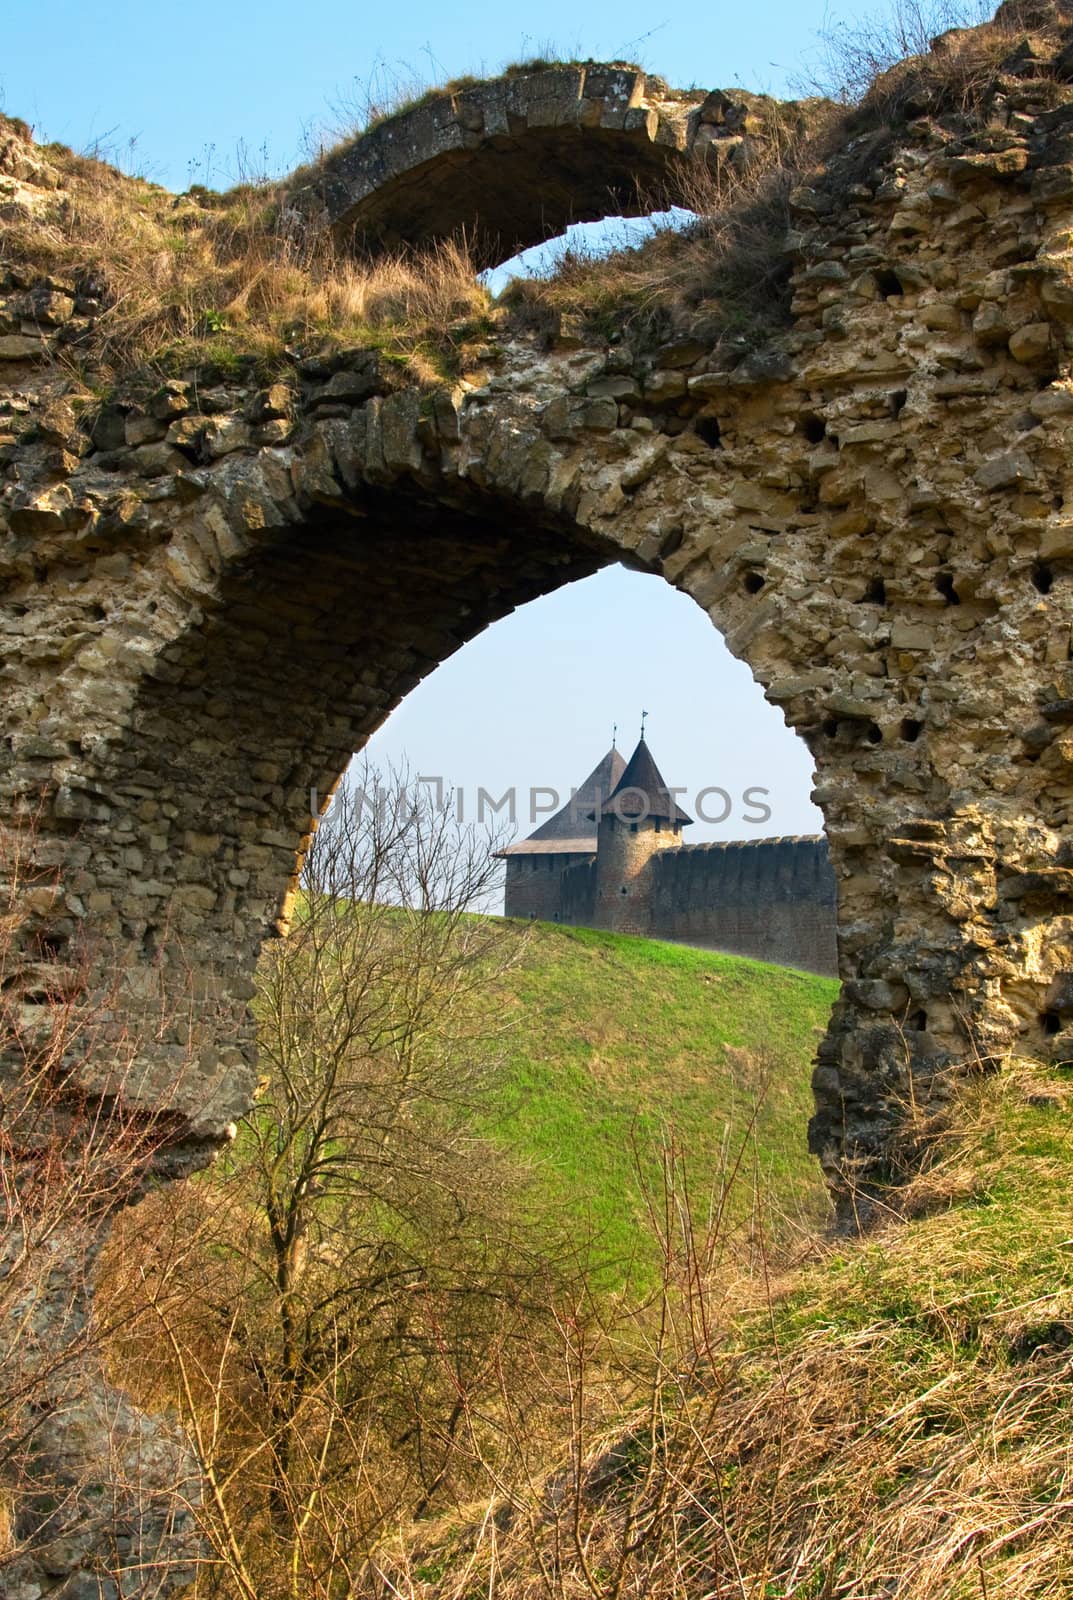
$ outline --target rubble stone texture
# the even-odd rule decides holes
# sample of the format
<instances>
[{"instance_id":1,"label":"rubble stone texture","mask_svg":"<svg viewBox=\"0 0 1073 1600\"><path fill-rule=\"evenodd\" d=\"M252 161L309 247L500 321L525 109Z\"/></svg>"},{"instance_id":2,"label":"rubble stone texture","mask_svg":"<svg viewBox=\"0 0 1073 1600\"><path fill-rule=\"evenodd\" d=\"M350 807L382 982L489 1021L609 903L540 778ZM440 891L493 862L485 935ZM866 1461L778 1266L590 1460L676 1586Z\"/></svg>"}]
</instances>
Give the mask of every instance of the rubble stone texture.
<instances>
[{"instance_id":1,"label":"rubble stone texture","mask_svg":"<svg viewBox=\"0 0 1073 1600\"><path fill-rule=\"evenodd\" d=\"M349 759L405 693L470 637L518 605L615 560L663 577L697 601L813 753L837 886L841 995L817 1058L811 1142L836 1190L889 1176L908 1109L942 1105L957 1071L999 1068L1012 1052L1073 1058L1073 375L1073 92L1030 34L972 116L919 117L898 130L890 158L835 198L818 187L795 195L793 327L732 367L700 337L651 353L517 332L455 388L419 389L361 349L295 361L291 382L264 389L187 382L123 387L88 432L49 353L60 328L86 317L77 282L5 280L0 309L0 606L4 647L2 800L9 820L39 808L39 859L57 872L59 894L40 909L26 1005L49 1003L38 968L77 940L123 968L128 1019L147 1039L136 1075L89 1084L169 1113L171 1172L205 1161L249 1102L256 1077L248 1004L260 944L286 923L298 865L319 805ZM57 181L42 153L13 140L0 154L8 203L28 215ZM435 191L455 152L411 163L412 190ZM160 1008L161 977L177 999Z\"/></svg>"}]
</instances>

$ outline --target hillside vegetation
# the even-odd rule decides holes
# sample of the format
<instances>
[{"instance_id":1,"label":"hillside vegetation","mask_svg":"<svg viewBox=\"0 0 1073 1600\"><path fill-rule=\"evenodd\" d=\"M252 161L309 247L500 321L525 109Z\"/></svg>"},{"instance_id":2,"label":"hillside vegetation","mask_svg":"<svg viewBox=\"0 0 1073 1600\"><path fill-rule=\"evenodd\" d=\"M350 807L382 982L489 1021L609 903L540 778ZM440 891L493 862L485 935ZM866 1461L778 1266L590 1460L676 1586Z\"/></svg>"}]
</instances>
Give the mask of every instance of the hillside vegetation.
<instances>
[{"instance_id":1,"label":"hillside vegetation","mask_svg":"<svg viewBox=\"0 0 1073 1600\"><path fill-rule=\"evenodd\" d=\"M630 1268L646 1282L654 1265L637 1250L649 1194L658 1186L665 1137L690 1169L697 1207L707 1208L734 1163L745 1157L751 1181L735 1186L732 1210L738 1218L748 1210L753 1176L775 1207L815 1221L824 1203L817 1164L806 1151L804 1129L811 1109L810 1064L838 988L832 980L734 956L603 932L538 923L528 934L521 960L502 980L503 1066L486 1131L540 1167L541 1184L591 1237L613 1280Z\"/></svg>"},{"instance_id":2,"label":"hillside vegetation","mask_svg":"<svg viewBox=\"0 0 1073 1600\"><path fill-rule=\"evenodd\" d=\"M370 1567L366 1591L451 1600L479 1593L505 1600L523 1596L730 1600L1056 1600L1073 1592L1073 1420L1068 1401L1073 1365L1073 1213L1068 1192L1073 1143L1068 1078L1025 1062L967 1092L964 1130L910 1193L923 1214L858 1241L814 1245L812 1259L790 1270L767 1257L749 1262L713 1234L700 1239L667 1227L663 1289L656 1315L605 1324L602 1340L563 1324L558 1362L530 1375L559 1431L532 1431L526 1471L495 1482L465 1516L410 1526Z\"/></svg>"}]
</instances>

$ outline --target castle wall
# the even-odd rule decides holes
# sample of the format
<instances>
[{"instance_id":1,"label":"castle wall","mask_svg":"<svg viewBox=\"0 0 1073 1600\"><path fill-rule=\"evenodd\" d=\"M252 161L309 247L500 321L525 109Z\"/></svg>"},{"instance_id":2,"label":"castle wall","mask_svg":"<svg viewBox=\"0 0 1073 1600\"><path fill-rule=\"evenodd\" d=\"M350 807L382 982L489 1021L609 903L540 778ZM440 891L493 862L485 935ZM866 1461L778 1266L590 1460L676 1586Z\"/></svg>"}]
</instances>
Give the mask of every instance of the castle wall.
<instances>
[{"instance_id":1,"label":"castle wall","mask_svg":"<svg viewBox=\"0 0 1073 1600\"><path fill-rule=\"evenodd\" d=\"M651 897L650 936L731 952L834 976L837 972L836 887L825 840L790 838L697 845L660 853L651 863Z\"/></svg>"},{"instance_id":2,"label":"castle wall","mask_svg":"<svg viewBox=\"0 0 1073 1600\"><path fill-rule=\"evenodd\" d=\"M563 872L560 885L560 906L559 921L570 925L591 926L595 924L595 904L597 877L596 857L590 857L571 866Z\"/></svg>"},{"instance_id":3,"label":"castle wall","mask_svg":"<svg viewBox=\"0 0 1073 1600\"><path fill-rule=\"evenodd\" d=\"M570 921L576 919L562 914L560 902L563 874L595 859L591 854L547 852L507 857L504 893L504 916L547 921Z\"/></svg>"}]
</instances>

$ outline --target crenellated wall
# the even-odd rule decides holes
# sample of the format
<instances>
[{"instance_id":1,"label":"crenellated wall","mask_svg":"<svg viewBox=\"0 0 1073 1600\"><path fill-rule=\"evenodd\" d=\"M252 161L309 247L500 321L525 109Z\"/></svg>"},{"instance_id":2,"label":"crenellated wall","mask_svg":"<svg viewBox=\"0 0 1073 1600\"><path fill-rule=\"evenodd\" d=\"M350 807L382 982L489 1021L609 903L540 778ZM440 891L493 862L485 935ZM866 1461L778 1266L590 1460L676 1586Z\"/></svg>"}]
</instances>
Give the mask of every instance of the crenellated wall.
<instances>
[{"instance_id":1,"label":"crenellated wall","mask_svg":"<svg viewBox=\"0 0 1073 1600\"><path fill-rule=\"evenodd\" d=\"M611 871L596 857L543 856L514 858L509 862L505 914L636 934L723 951L834 976L838 973L836 925L837 891L826 839L816 836L725 842L665 848L646 857L630 880L627 913L617 915L611 887L602 898L599 885L611 885Z\"/></svg>"},{"instance_id":2,"label":"crenellated wall","mask_svg":"<svg viewBox=\"0 0 1073 1600\"><path fill-rule=\"evenodd\" d=\"M782 838L690 846L660 854L651 864L651 935L837 976L836 884L824 838Z\"/></svg>"}]
</instances>

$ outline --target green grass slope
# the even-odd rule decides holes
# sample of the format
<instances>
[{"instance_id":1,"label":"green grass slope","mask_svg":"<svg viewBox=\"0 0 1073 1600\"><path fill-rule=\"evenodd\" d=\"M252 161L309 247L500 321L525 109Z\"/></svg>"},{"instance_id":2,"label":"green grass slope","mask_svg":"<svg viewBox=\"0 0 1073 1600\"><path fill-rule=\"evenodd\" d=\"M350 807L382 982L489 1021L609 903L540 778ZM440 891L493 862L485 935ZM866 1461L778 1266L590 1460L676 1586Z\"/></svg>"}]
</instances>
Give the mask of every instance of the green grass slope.
<instances>
[{"instance_id":1,"label":"green grass slope","mask_svg":"<svg viewBox=\"0 0 1073 1600\"><path fill-rule=\"evenodd\" d=\"M422 1600L453 1600L460 1592L526 1600L550 1570L552 1600L632 1594L654 1600L1068 1600L1073 1593L1073 1229L1073 1088L1069 1073L1021 1061L997 1077L963 1085L952 1131L934 1147L935 1163L899 1194L901 1206L917 1213L860 1239L815 1241L811 1258L783 1268L731 1266L671 1283L655 1320L673 1331L665 1344L650 1339L646 1389L636 1382L636 1352L606 1342L585 1381L604 1383L581 1429L567 1404L533 1449L523 1507L507 1539L489 1540L487 1507L432 1529L412 1528L402 1561L417 1551L438 1580L410 1590ZM548 1379L576 1397L575 1371Z\"/></svg>"},{"instance_id":2,"label":"green grass slope","mask_svg":"<svg viewBox=\"0 0 1073 1600\"><path fill-rule=\"evenodd\" d=\"M671 1137L690 1177L694 1208L703 1215L728 1168L743 1153L767 1196L786 1209L809 1212L822 1203L818 1168L805 1149L805 1126L811 1109L810 1062L838 988L833 980L733 956L591 930L539 924L532 927L520 962L508 973L496 1001L507 1028L501 1085L488 1129L539 1168L543 1187L593 1235L596 1251L616 1276L633 1255L647 1184L658 1190L663 1139ZM751 1185L738 1184L735 1203L741 1212Z\"/></svg>"}]
</instances>

